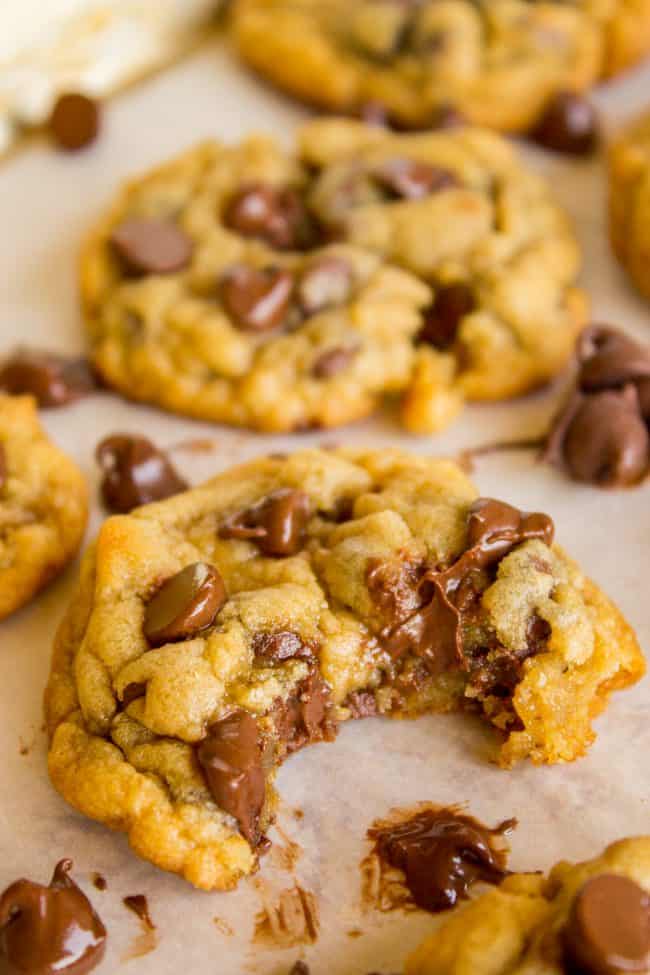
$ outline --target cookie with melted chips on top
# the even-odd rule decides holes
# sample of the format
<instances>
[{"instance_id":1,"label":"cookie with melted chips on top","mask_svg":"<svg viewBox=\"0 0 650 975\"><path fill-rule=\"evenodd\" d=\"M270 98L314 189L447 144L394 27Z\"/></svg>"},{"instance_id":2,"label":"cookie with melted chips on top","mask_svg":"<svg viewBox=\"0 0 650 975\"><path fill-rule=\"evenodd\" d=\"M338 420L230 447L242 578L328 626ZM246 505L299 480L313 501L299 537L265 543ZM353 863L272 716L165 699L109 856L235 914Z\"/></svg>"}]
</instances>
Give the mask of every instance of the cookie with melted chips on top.
<instances>
[{"instance_id":1,"label":"cookie with melted chips on top","mask_svg":"<svg viewBox=\"0 0 650 975\"><path fill-rule=\"evenodd\" d=\"M206 889L231 887L255 868L274 811L273 771L289 754L310 743L334 738L338 723L365 714L404 716L463 708L480 713L494 728L499 762L506 767L527 756L537 763L575 760L593 740L592 717L604 707L611 690L635 682L645 667L634 635L616 608L553 542L553 523L547 515L526 513L494 499L477 499L475 488L455 464L392 450L304 450L285 458L265 457L234 469L191 491L107 520L83 562L79 588L57 637L45 706L50 736L49 770L54 785L69 802L89 816L126 832L138 854Z\"/></svg>"}]
</instances>

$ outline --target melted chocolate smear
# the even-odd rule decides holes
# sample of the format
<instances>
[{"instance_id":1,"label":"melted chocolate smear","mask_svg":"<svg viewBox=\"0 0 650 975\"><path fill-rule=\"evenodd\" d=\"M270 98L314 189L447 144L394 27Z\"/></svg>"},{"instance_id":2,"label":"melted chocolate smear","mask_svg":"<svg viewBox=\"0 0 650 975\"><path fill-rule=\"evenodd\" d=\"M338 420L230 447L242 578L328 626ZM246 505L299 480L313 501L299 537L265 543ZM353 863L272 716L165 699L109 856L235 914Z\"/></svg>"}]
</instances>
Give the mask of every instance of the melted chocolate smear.
<instances>
[{"instance_id":1,"label":"melted chocolate smear","mask_svg":"<svg viewBox=\"0 0 650 975\"><path fill-rule=\"evenodd\" d=\"M101 485L102 497L107 508L114 513L128 513L135 507L168 498L187 489L189 485L178 473L166 454L146 438L127 434L114 434L101 441L96 449L96 458L104 474Z\"/></svg>"},{"instance_id":2,"label":"melted chocolate smear","mask_svg":"<svg viewBox=\"0 0 650 975\"><path fill-rule=\"evenodd\" d=\"M65 858L56 865L50 885L46 887L25 879L18 880L7 888L0 898L0 968L4 959L9 971L27 975L59 975L68 971L73 975L85 975L99 964L105 952L106 929L87 898L69 876L73 861Z\"/></svg>"},{"instance_id":3,"label":"melted chocolate smear","mask_svg":"<svg viewBox=\"0 0 650 975\"><path fill-rule=\"evenodd\" d=\"M123 902L126 907L139 918L145 927L152 931L156 929L156 925L152 921L149 910L147 896L139 894L137 895L130 895L123 898Z\"/></svg>"},{"instance_id":4,"label":"melted chocolate smear","mask_svg":"<svg viewBox=\"0 0 650 975\"><path fill-rule=\"evenodd\" d=\"M336 724L331 715L330 689L317 671L313 669L306 678L299 683L295 691L288 699L277 704L273 713L276 733L281 744L283 755L290 754L309 744L324 740L333 740L336 734Z\"/></svg>"},{"instance_id":5,"label":"melted chocolate smear","mask_svg":"<svg viewBox=\"0 0 650 975\"><path fill-rule=\"evenodd\" d=\"M81 357L70 357L35 349L20 347L5 361L0 369L0 389L12 395L28 394L34 396L40 408L60 407L75 401L93 392L98 386L96 377L88 361Z\"/></svg>"},{"instance_id":6,"label":"melted chocolate smear","mask_svg":"<svg viewBox=\"0 0 650 975\"><path fill-rule=\"evenodd\" d=\"M245 539L254 541L262 553L270 556L283 557L295 555L302 547L306 525L310 515L310 504L308 496L303 491L287 488L280 488L249 507L232 515L220 528L220 537L228 539Z\"/></svg>"},{"instance_id":7,"label":"melted chocolate smear","mask_svg":"<svg viewBox=\"0 0 650 975\"><path fill-rule=\"evenodd\" d=\"M197 747L197 757L215 802L218 806L237 820L241 834L254 847L258 845L261 839L259 823L265 797L265 776L262 764L262 751L258 727L254 717L248 711L238 710L211 726L206 737Z\"/></svg>"},{"instance_id":8,"label":"melted chocolate smear","mask_svg":"<svg viewBox=\"0 0 650 975\"><path fill-rule=\"evenodd\" d=\"M377 581L379 568L375 562L369 564L368 586L389 622L380 633L382 644L395 660L409 653L421 658L430 674L437 675L451 669L469 669L463 650L461 626L466 584L473 574L498 562L517 545L527 540L537 538L548 544L552 543L554 531L552 520L546 515L538 513L528 514L495 499L479 498L470 506L467 524L467 550L445 571L426 566L415 586L413 580L418 574L412 566L407 566L407 578L391 588ZM411 612L414 602L420 606Z\"/></svg>"},{"instance_id":9,"label":"melted chocolate smear","mask_svg":"<svg viewBox=\"0 0 650 975\"><path fill-rule=\"evenodd\" d=\"M420 810L407 818L392 822L379 823L368 830L368 838L374 841L374 853L380 860L404 873L404 881L413 902L419 907L432 912L446 911L456 905L459 900L467 898L469 890L477 881L498 885L506 875L506 852L499 850L493 839L516 827L516 819L507 820L494 829L490 829L472 817L462 813L455 807L440 807L432 806Z\"/></svg>"},{"instance_id":10,"label":"melted chocolate smear","mask_svg":"<svg viewBox=\"0 0 650 975\"><path fill-rule=\"evenodd\" d=\"M588 879L576 895L568 921L562 933L563 945L569 971L585 975L620 975L631 972L643 973L650 969L650 895L633 880L617 874L602 874Z\"/></svg>"},{"instance_id":11,"label":"melted chocolate smear","mask_svg":"<svg viewBox=\"0 0 650 975\"><path fill-rule=\"evenodd\" d=\"M124 897L123 902L126 908L136 915L140 922L142 930L140 936L135 939L131 947L122 959L123 962L146 955L155 949L158 943L157 929L151 917L147 899L145 895L138 894Z\"/></svg>"}]
</instances>

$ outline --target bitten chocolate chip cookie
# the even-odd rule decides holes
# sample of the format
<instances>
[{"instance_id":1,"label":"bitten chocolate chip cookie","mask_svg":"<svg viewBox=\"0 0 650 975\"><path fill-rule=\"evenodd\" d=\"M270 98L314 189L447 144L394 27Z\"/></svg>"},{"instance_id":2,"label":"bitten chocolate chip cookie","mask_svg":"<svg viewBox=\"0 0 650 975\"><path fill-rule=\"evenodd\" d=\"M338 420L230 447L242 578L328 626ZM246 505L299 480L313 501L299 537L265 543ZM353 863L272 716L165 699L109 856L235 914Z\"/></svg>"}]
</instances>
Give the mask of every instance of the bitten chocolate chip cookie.
<instances>
[{"instance_id":1,"label":"bitten chocolate chip cookie","mask_svg":"<svg viewBox=\"0 0 650 975\"><path fill-rule=\"evenodd\" d=\"M537 122L554 95L587 89L601 77L617 73L650 50L650 3L646 0L588 0L533 2L522 0L330 0L238 0L234 5L234 35L243 58L265 77L300 98L337 111L360 112L369 104L382 106L392 120L406 126L429 127L451 106L473 123L504 130L527 131Z\"/></svg>"},{"instance_id":2,"label":"bitten chocolate chip cookie","mask_svg":"<svg viewBox=\"0 0 650 975\"><path fill-rule=\"evenodd\" d=\"M578 972L582 975L615 975L632 972L645 973L650 970L650 836L619 841L609 846L602 855L592 860L576 864L561 862L545 877L541 874L512 874L501 885L451 916L406 962L406 975L531 975L565 975Z\"/></svg>"},{"instance_id":3,"label":"bitten chocolate chip cookie","mask_svg":"<svg viewBox=\"0 0 650 975\"><path fill-rule=\"evenodd\" d=\"M615 253L630 275L636 286L643 295L650 299L650 112L625 131L609 151L609 196L610 236Z\"/></svg>"},{"instance_id":4,"label":"bitten chocolate chip cookie","mask_svg":"<svg viewBox=\"0 0 650 975\"><path fill-rule=\"evenodd\" d=\"M635 637L618 611L553 543L553 522L545 514L527 514L497 500L481 499L457 465L393 451L310 451L283 458L260 459L221 475L201 487L106 521L83 563L79 589L57 637L46 703L51 743L48 767L55 787L80 811L127 833L134 849L142 856L204 888L228 888L253 870L274 810L273 771L289 754L311 742L332 739L339 721L375 714L400 716L464 708L480 713L497 731L502 766L527 757L538 763L576 759L594 738L590 721L605 705L610 691L637 681L645 668Z\"/></svg>"},{"instance_id":5,"label":"bitten chocolate chip cookie","mask_svg":"<svg viewBox=\"0 0 650 975\"><path fill-rule=\"evenodd\" d=\"M272 431L333 426L368 415L387 394L404 394L402 421L416 433L441 429L459 410L464 398L502 399L542 384L564 367L586 314L584 296L574 286L580 256L565 216L551 200L545 184L521 167L511 147L498 137L473 128L402 138L360 123L332 120L306 126L301 135L301 159L286 155L270 140L254 138L237 147L203 145L129 187L92 237L82 259L82 294L95 366L107 382L127 395L198 417Z\"/></svg>"},{"instance_id":6,"label":"bitten chocolate chip cookie","mask_svg":"<svg viewBox=\"0 0 650 975\"><path fill-rule=\"evenodd\" d=\"M75 555L82 539L87 517L87 491L84 478L73 462L49 441L40 426L35 401L30 397L12 397L0 393L0 620L25 603L57 575Z\"/></svg>"}]
</instances>

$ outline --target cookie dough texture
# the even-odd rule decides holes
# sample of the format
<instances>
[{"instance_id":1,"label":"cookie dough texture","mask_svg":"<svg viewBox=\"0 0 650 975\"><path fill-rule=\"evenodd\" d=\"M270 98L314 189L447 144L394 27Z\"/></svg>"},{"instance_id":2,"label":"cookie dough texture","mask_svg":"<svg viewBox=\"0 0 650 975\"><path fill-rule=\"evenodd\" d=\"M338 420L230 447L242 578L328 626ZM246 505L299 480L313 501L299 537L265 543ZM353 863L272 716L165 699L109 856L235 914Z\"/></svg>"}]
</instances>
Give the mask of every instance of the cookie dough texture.
<instances>
[{"instance_id":1,"label":"cookie dough texture","mask_svg":"<svg viewBox=\"0 0 650 975\"><path fill-rule=\"evenodd\" d=\"M622 840L612 844L599 857L580 863L559 862L546 877L540 874L513 874L499 886L455 913L411 955L406 964L405 975L541 975L562 975L566 970L562 961L561 933L568 920L577 892L588 879L605 874L615 874L628 878L650 892L650 836Z\"/></svg>"},{"instance_id":2,"label":"cookie dough texture","mask_svg":"<svg viewBox=\"0 0 650 975\"><path fill-rule=\"evenodd\" d=\"M452 106L473 123L510 131L526 131L533 126L550 98L562 90L586 90L603 77L614 75L639 59L650 49L650 3L646 0L577 0L571 3L516 0L427 0L411 3L398 0L359 0L352 5L344 0L236 0L233 13L233 30L241 55L260 74L297 97L335 111L358 112L371 103L383 106L391 118L408 127L428 127L439 109Z\"/></svg>"},{"instance_id":3,"label":"cookie dough texture","mask_svg":"<svg viewBox=\"0 0 650 975\"><path fill-rule=\"evenodd\" d=\"M535 539L516 546L477 584L480 602L463 634L469 668L428 672L409 651L395 663L382 641L395 604L409 609L417 566L449 564L466 549L467 514L477 492L455 464L394 451L305 450L286 459L264 458L234 469L194 490L107 520L83 562L79 587L56 639L45 709L50 736L49 770L54 785L71 804L89 816L126 833L136 853L206 889L228 888L256 868L256 853L239 832L233 818L216 805L196 758L207 729L238 708L255 717L271 767L284 757L280 715L289 713L309 680L323 681L332 724L363 713L407 716L468 707L497 728L499 762L506 767L529 756L536 763L570 761L582 754L593 739L592 718L603 709L612 690L637 681L645 666L634 635L618 611L560 550ZM198 560L214 565L224 581L228 599L210 627L188 639L150 649L142 630L146 605L163 581ZM235 515L281 488L306 492L310 512L300 550L284 557L265 557L255 541L221 536ZM496 690L500 665L521 658L521 670L507 692ZM545 632L544 644L529 645L530 623L542 619ZM264 650L276 641L311 650L270 655ZM272 818L274 798L269 774L262 831Z\"/></svg>"},{"instance_id":4,"label":"cookie dough texture","mask_svg":"<svg viewBox=\"0 0 650 975\"><path fill-rule=\"evenodd\" d=\"M610 235L614 251L638 289L646 298L650 299L650 114L649 112L628 128L612 146L609 153L609 199Z\"/></svg>"},{"instance_id":5,"label":"cookie dough texture","mask_svg":"<svg viewBox=\"0 0 650 975\"><path fill-rule=\"evenodd\" d=\"M580 254L566 217L554 203L545 184L521 165L513 148L498 137L475 128L403 137L344 119L309 124L299 133L300 154L288 155L269 139L254 136L236 147L205 143L128 186L89 238L80 261L82 299L94 363L108 383L130 397L204 419L270 431L336 426L371 414L387 396L401 396L402 422L415 433L440 430L458 413L465 399L504 399L546 383L564 367L587 314L585 297L575 286ZM297 251L279 250L266 241L239 232L224 218L237 194L255 185L296 194L321 241ZM142 217L173 221L192 242L191 259L180 269L163 273L128 273L118 258L110 239L125 220ZM219 284L241 267L258 272L290 272L295 288L283 320L264 330L241 327ZM472 292L471 307L454 326L451 346L442 350L420 339L424 319L439 290L458 283ZM299 307L300 283L314 266L335 262L347 268L348 284L313 308ZM442 183L406 196L381 186L382 169L395 164L444 170Z\"/></svg>"},{"instance_id":6,"label":"cookie dough texture","mask_svg":"<svg viewBox=\"0 0 650 975\"><path fill-rule=\"evenodd\" d=\"M0 620L27 602L60 572L75 555L82 539L87 517L87 488L82 474L68 457L48 440L40 425L35 402L31 397L13 397L0 394Z\"/></svg>"}]
</instances>

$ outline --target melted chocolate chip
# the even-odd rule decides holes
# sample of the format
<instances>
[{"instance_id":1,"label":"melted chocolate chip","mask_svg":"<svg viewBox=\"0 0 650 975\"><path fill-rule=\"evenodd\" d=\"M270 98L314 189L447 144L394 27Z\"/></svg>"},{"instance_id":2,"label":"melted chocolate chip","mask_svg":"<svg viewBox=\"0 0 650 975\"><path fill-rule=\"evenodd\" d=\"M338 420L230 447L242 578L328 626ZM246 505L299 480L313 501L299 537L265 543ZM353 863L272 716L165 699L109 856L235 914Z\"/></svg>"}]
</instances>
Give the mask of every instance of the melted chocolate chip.
<instances>
[{"instance_id":1,"label":"melted chocolate chip","mask_svg":"<svg viewBox=\"0 0 650 975\"><path fill-rule=\"evenodd\" d=\"M330 712L330 690L317 671L312 670L306 678L300 682L295 691L291 696L277 705L274 711L275 729L284 753L289 754L311 743L322 740L331 740L335 737L336 727Z\"/></svg>"},{"instance_id":2,"label":"melted chocolate chip","mask_svg":"<svg viewBox=\"0 0 650 975\"><path fill-rule=\"evenodd\" d=\"M194 246L192 241L182 229L171 219L157 218L133 217L127 219L116 227L111 234L110 241L112 246L128 272L137 275L174 273L188 266L191 260Z\"/></svg>"},{"instance_id":3,"label":"melted chocolate chip","mask_svg":"<svg viewBox=\"0 0 650 975\"><path fill-rule=\"evenodd\" d=\"M154 647L167 643L191 638L210 626L227 600L226 590L222 577L214 566L201 562L187 566L163 584L146 606L143 625L143 630L149 644Z\"/></svg>"},{"instance_id":4,"label":"melted chocolate chip","mask_svg":"<svg viewBox=\"0 0 650 975\"><path fill-rule=\"evenodd\" d=\"M18 348L3 364L0 370L0 389L14 395L29 394L35 397L39 406L44 408L62 406L72 402L90 393L97 388L97 381L90 365L86 359L65 356L27 348Z\"/></svg>"},{"instance_id":5,"label":"melted chocolate chip","mask_svg":"<svg viewBox=\"0 0 650 975\"><path fill-rule=\"evenodd\" d=\"M256 633L251 644L255 657L273 663L278 663L292 658L313 659L314 651L310 645L305 643L299 635L291 631L273 631Z\"/></svg>"},{"instance_id":6,"label":"melted chocolate chip","mask_svg":"<svg viewBox=\"0 0 650 975\"><path fill-rule=\"evenodd\" d=\"M425 312L424 323L417 339L440 349L446 349L455 342L458 329L464 317L472 313L476 307L476 301L472 290L467 284L457 283L441 287L437 291L433 305Z\"/></svg>"},{"instance_id":7,"label":"melted chocolate chip","mask_svg":"<svg viewBox=\"0 0 650 975\"><path fill-rule=\"evenodd\" d=\"M0 897L0 969L4 958L9 972L18 975L57 975L68 972L72 975L85 975L99 964L104 954L106 937L106 929L87 898L69 876L73 861L65 859L58 863L48 887L23 879L11 884Z\"/></svg>"},{"instance_id":8,"label":"melted chocolate chip","mask_svg":"<svg viewBox=\"0 0 650 975\"><path fill-rule=\"evenodd\" d=\"M630 878L613 874L602 874L588 879L576 896L563 935L564 948L572 972L575 968L582 975L621 975L632 972L645 973L650 969L650 895Z\"/></svg>"},{"instance_id":9,"label":"melted chocolate chip","mask_svg":"<svg viewBox=\"0 0 650 975\"><path fill-rule=\"evenodd\" d=\"M8 472L6 454L4 446L0 442L0 490L3 488L7 480Z\"/></svg>"},{"instance_id":10,"label":"melted chocolate chip","mask_svg":"<svg viewBox=\"0 0 650 975\"><path fill-rule=\"evenodd\" d=\"M298 297L303 311L308 315L312 315L326 308L343 305L349 298L352 288L352 269L349 263L341 257L332 255L320 258L310 263L301 276L298 286Z\"/></svg>"},{"instance_id":11,"label":"melted chocolate chip","mask_svg":"<svg viewBox=\"0 0 650 975\"><path fill-rule=\"evenodd\" d=\"M244 710L238 710L210 727L207 737L197 746L197 756L216 804L236 819L241 833L251 845L256 846L260 839L259 822L265 798L265 777L262 765L262 755L257 724L253 716Z\"/></svg>"},{"instance_id":12,"label":"melted chocolate chip","mask_svg":"<svg viewBox=\"0 0 650 975\"><path fill-rule=\"evenodd\" d=\"M381 187L396 197L411 200L419 199L442 190L457 187L459 183L457 178L453 172L422 162L406 159L394 159L384 163L374 171L374 177Z\"/></svg>"},{"instance_id":13,"label":"melted chocolate chip","mask_svg":"<svg viewBox=\"0 0 650 975\"><path fill-rule=\"evenodd\" d=\"M580 338L578 352L580 363L578 378L578 384L581 390L588 393L619 388L627 384L650 379L650 350L619 331L600 326L596 326L586 330Z\"/></svg>"},{"instance_id":14,"label":"melted chocolate chip","mask_svg":"<svg viewBox=\"0 0 650 975\"><path fill-rule=\"evenodd\" d=\"M165 499L188 489L187 483L177 472L165 453L145 438L126 434L114 434L104 439L96 448L96 458L104 473L101 488L103 498L107 508L112 512L125 513L141 505Z\"/></svg>"},{"instance_id":15,"label":"melted chocolate chip","mask_svg":"<svg viewBox=\"0 0 650 975\"><path fill-rule=\"evenodd\" d=\"M288 271L270 268L260 269L242 265L231 268L221 282L220 293L225 309L238 327L252 331L264 331L278 327L284 323L289 310L294 284L293 275Z\"/></svg>"},{"instance_id":16,"label":"melted chocolate chip","mask_svg":"<svg viewBox=\"0 0 650 975\"><path fill-rule=\"evenodd\" d=\"M548 104L545 111L532 133L534 140L543 147L567 154L583 156L590 155L596 150L599 139L599 129L597 113L589 101L583 96L570 92L560 92Z\"/></svg>"},{"instance_id":17,"label":"melted chocolate chip","mask_svg":"<svg viewBox=\"0 0 650 975\"><path fill-rule=\"evenodd\" d=\"M274 186L259 183L244 188L234 195L226 207L223 218L226 226L244 236L260 239L277 249L299 249L311 243L312 229L308 214L301 198L297 191L291 188Z\"/></svg>"},{"instance_id":18,"label":"melted chocolate chip","mask_svg":"<svg viewBox=\"0 0 650 975\"><path fill-rule=\"evenodd\" d=\"M70 151L74 151L84 148L94 142L99 132L101 117L99 103L85 95L78 93L68 93L59 96L53 108L49 121L49 130L56 144L63 149Z\"/></svg>"},{"instance_id":19,"label":"melted chocolate chip","mask_svg":"<svg viewBox=\"0 0 650 975\"><path fill-rule=\"evenodd\" d=\"M298 489L282 488L273 492L255 504L231 516L221 527L219 535L223 538L249 539L255 542L264 554L278 557L295 555L302 547L306 525L310 515L310 503L306 494Z\"/></svg>"},{"instance_id":20,"label":"melted chocolate chip","mask_svg":"<svg viewBox=\"0 0 650 975\"><path fill-rule=\"evenodd\" d=\"M470 887L479 881L498 885L506 875L504 854L496 850L493 837L502 834L515 825L516 821L510 820L491 830L473 818L453 808L426 808L405 820L375 826L368 831L368 837L375 842L375 852L381 860L404 872L406 885L415 904L429 911L438 912L452 908L459 900L467 898Z\"/></svg>"},{"instance_id":21,"label":"melted chocolate chip","mask_svg":"<svg viewBox=\"0 0 650 975\"><path fill-rule=\"evenodd\" d=\"M346 370L357 355L359 351L358 347L347 346L349 347L338 347L325 351L317 358L312 367L312 374L315 378L324 379L331 378Z\"/></svg>"}]
</instances>

